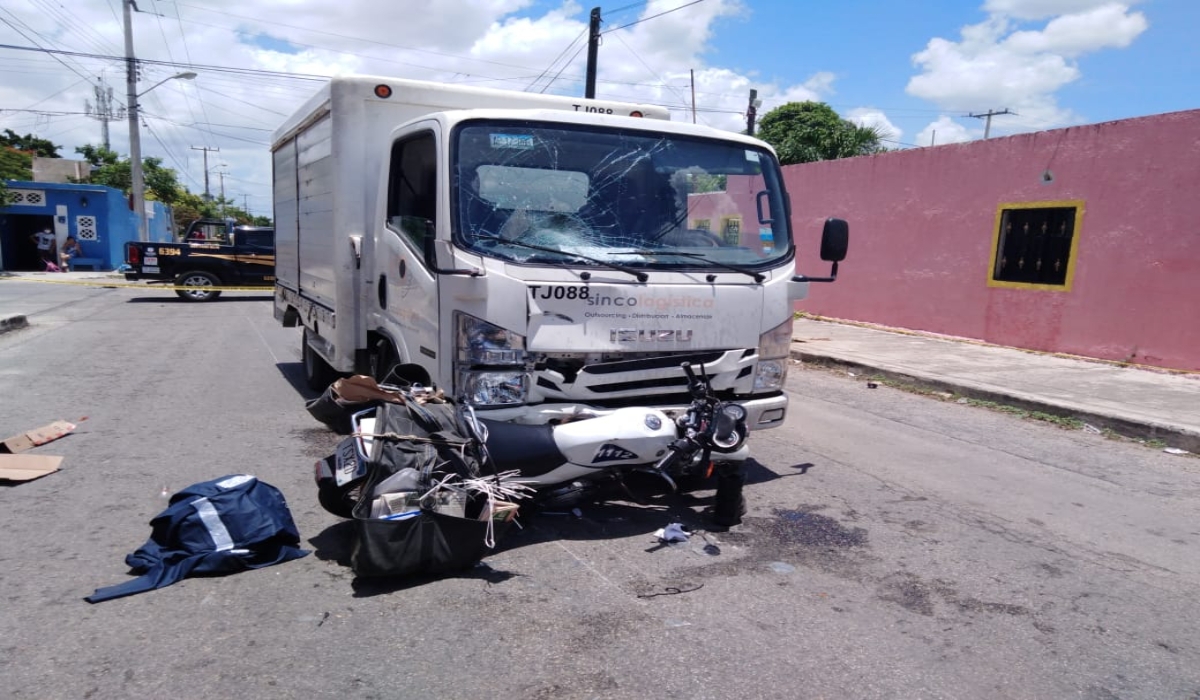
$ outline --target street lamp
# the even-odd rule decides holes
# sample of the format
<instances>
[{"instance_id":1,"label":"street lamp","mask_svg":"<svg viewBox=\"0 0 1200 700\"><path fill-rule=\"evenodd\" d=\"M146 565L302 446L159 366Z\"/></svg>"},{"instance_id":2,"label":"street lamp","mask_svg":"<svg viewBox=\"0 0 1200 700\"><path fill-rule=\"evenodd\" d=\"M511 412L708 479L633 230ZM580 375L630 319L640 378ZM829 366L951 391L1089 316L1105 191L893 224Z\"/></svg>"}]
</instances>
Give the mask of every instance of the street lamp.
<instances>
[{"instance_id":1,"label":"street lamp","mask_svg":"<svg viewBox=\"0 0 1200 700\"><path fill-rule=\"evenodd\" d=\"M145 186L140 143L138 98L166 82L176 79L191 80L197 77L196 72L182 72L164 79L139 93L136 88L137 82L135 62L130 58L127 75L127 111L129 119L132 203L134 211L137 217L139 240L148 241L148 226L145 211ZM132 55L131 38L127 33L127 54Z\"/></svg>"}]
</instances>

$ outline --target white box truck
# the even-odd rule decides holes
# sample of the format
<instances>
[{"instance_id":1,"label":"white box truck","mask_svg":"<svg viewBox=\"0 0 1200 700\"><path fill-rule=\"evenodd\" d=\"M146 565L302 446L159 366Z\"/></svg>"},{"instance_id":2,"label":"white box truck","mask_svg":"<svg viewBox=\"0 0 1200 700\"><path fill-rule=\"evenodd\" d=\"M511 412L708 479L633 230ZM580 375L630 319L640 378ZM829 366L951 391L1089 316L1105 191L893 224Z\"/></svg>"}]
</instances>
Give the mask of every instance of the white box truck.
<instances>
[{"instance_id":1,"label":"white box truck","mask_svg":"<svg viewBox=\"0 0 1200 700\"><path fill-rule=\"evenodd\" d=\"M340 373L366 373L379 379L437 386L499 419L535 423L630 405L651 405L670 412L688 404L682 361L704 365L717 391L745 405L752 429L780 426L788 403L784 392L795 300L804 298L810 278L794 276L795 252L782 173L771 147L752 137L669 121L665 108L378 77L334 77L273 135L276 260L275 317L286 326L303 325L302 350L307 382L321 390ZM836 262L846 253L846 223L831 218L822 237L822 258Z\"/></svg>"}]
</instances>

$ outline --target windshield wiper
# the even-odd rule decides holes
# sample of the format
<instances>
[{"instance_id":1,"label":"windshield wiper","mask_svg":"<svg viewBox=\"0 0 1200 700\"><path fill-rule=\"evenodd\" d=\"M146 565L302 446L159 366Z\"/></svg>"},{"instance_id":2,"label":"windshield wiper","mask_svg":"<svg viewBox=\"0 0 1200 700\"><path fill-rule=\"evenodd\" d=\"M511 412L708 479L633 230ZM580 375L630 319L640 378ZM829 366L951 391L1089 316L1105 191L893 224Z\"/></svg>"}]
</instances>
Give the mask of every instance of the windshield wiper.
<instances>
[{"instance_id":1,"label":"windshield wiper","mask_svg":"<svg viewBox=\"0 0 1200 700\"><path fill-rule=\"evenodd\" d=\"M648 278L648 274L642 271L633 268L597 258L581 254L505 238L493 235L476 235L475 240L491 240L523 248L556 254L579 260L583 260L601 266L629 274L633 276L640 282L645 282Z\"/></svg>"},{"instance_id":2,"label":"windshield wiper","mask_svg":"<svg viewBox=\"0 0 1200 700\"><path fill-rule=\"evenodd\" d=\"M703 260L713 266L744 274L752 277L756 283L761 283L766 277L758 272L745 267L737 266L721 262L710 258L704 254L669 250L644 249L629 251L630 253L648 256L667 255L671 255Z\"/></svg>"}]
</instances>

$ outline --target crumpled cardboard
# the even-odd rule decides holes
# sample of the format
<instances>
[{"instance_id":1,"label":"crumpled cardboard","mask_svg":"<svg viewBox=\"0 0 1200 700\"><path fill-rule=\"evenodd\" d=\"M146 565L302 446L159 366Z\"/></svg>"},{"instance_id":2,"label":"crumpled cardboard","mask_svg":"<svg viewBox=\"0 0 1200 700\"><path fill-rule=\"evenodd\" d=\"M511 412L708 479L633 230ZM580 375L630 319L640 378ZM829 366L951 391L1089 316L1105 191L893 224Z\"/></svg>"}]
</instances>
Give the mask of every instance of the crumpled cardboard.
<instances>
[{"instance_id":1,"label":"crumpled cardboard","mask_svg":"<svg viewBox=\"0 0 1200 700\"><path fill-rule=\"evenodd\" d=\"M66 421L59 420L47 425L7 438L0 442L0 480L15 481L30 481L58 470L64 457L59 456L18 454L60 438L73 432L76 426Z\"/></svg>"},{"instance_id":2,"label":"crumpled cardboard","mask_svg":"<svg viewBox=\"0 0 1200 700\"><path fill-rule=\"evenodd\" d=\"M0 480L17 481L29 481L46 475L58 470L63 459L61 456L0 454Z\"/></svg>"},{"instance_id":3,"label":"crumpled cardboard","mask_svg":"<svg viewBox=\"0 0 1200 700\"><path fill-rule=\"evenodd\" d=\"M9 453L13 454L20 453L60 438L74 431L75 425L66 421L59 420L50 424L7 438L0 442L0 453Z\"/></svg>"}]
</instances>

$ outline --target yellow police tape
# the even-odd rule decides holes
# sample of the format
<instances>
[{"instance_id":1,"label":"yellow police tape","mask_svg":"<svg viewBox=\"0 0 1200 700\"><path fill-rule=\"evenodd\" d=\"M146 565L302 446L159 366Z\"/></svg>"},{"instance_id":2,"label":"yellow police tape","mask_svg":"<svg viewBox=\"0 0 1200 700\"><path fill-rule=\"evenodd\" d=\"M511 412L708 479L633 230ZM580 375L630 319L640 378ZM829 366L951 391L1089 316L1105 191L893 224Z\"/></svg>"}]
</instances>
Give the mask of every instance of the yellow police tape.
<instances>
[{"instance_id":1,"label":"yellow police tape","mask_svg":"<svg viewBox=\"0 0 1200 700\"><path fill-rule=\"evenodd\" d=\"M273 294L273 287L264 286L250 287L220 286L180 286L168 284L155 284L120 281L107 281L99 279L80 280L46 279L39 277L0 277L0 283L7 280L18 281L25 281L52 284L78 286L87 286L109 288L132 288L145 290L222 292L245 291L252 291Z\"/></svg>"}]
</instances>

